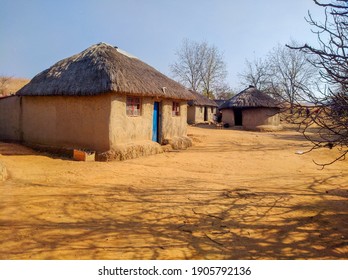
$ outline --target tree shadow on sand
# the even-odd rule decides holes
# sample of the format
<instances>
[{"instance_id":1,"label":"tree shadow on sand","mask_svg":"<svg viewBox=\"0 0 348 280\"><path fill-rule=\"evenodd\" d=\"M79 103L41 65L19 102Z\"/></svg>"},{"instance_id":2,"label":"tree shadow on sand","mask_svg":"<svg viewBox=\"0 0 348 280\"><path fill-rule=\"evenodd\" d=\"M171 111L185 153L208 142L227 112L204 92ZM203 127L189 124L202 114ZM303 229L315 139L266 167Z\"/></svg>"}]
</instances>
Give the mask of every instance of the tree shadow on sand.
<instances>
[{"instance_id":1,"label":"tree shadow on sand","mask_svg":"<svg viewBox=\"0 0 348 280\"><path fill-rule=\"evenodd\" d=\"M30 190L27 195L5 196L0 207L0 213L7 213L0 216L0 233L2 244L0 251L0 259L348 259L348 201L344 184L335 184L337 178L331 176L321 179L313 179L310 183L299 188L296 182L289 178L288 183L281 187L283 191L275 190L271 183L265 185L265 192L255 191L249 187L221 183L221 188L198 187L205 183L194 180L167 180L166 184L155 186L134 187L127 185L108 184L95 186L86 184L84 192L78 191L74 192L74 186L56 186L48 191L45 184L34 184L26 187ZM18 202L15 206L8 207L14 199ZM60 188L69 190L66 194ZM278 180L273 177L270 182Z\"/></svg>"}]
</instances>

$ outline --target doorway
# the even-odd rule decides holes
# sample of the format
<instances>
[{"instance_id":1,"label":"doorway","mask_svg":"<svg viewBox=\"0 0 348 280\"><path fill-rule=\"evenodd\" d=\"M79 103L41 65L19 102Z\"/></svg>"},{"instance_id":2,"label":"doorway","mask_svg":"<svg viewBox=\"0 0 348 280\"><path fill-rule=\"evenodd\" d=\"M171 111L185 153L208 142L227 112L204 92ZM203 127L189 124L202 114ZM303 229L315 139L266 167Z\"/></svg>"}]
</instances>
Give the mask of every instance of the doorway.
<instances>
[{"instance_id":1,"label":"doorway","mask_svg":"<svg viewBox=\"0 0 348 280\"><path fill-rule=\"evenodd\" d=\"M241 126L243 125L242 114L242 110L240 109L233 109L234 113L235 126Z\"/></svg>"},{"instance_id":2,"label":"doorway","mask_svg":"<svg viewBox=\"0 0 348 280\"><path fill-rule=\"evenodd\" d=\"M205 105L204 110L204 121L208 121L208 109Z\"/></svg>"}]
</instances>

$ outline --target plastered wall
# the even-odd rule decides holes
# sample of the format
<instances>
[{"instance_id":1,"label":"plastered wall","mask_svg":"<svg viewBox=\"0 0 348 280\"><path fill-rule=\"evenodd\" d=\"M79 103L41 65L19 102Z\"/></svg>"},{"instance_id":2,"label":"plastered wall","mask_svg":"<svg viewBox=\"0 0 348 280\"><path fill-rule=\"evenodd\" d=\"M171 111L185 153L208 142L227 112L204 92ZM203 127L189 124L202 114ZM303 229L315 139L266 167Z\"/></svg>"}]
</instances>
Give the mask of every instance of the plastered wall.
<instances>
[{"instance_id":1,"label":"plastered wall","mask_svg":"<svg viewBox=\"0 0 348 280\"><path fill-rule=\"evenodd\" d=\"M110 140L111 148L117 144L137 141L146 140L151 140L152 136L153 101L151 98L141 98L142 103L141 108L141 116L127 116L126 111L126 96L121 96L113 95L111 99L111 105L110 124L109 128L110 132Z\"/></svg>"},{"instance_id":2,"label":"plastered wall","mask_svg":"<svg viewBox=\"0 0 348 280\"><path fill-rule=\"evenodd\" d=\"M280 123L280 119L279 114L277 114L279 110L272 108L257 108L255 109L249 109L243 110L242 115L243 113L243 127L247 129L252 129L257 127L258 126L263 125L267 125L278 126Z\"/></svg>"},{"instance_id":3,"label":"plastered wall","mask_svg":"<svg viewBox=\"0 0 348 280\"><path fill-rule=\"evenodd\" d=\"M119 144L152 139L153 114L154 106L154 102L160 102L160 118L161 120L159 125L160 137L160 143L165 139L170 139L179 136L186 136L187 123L187 109L186 102L180 102L180 116L172 116L172 100L160 100L149 97L145 97L141 98L142 102L141 109L141 116L127 116L126 111L126 96L116 96L112 96L110 122L110 139L111 147L114 147Z\"/></svg>"},{"instance_id":4,"label":"plastered wall","mask_svg":"<svg viewBox=\"0 0 348 280\"><path fill-rule=\"evenodd\" d=\"M187 106L187 121L189 124L193 124L197 121L195 121L196 110L196 106Z\"/></svg>"},{"instance_id":5,"label":"plastered wall","mask_svg":"<svg viewBox=\"0 0 348 280\"><path fill-rule=\"evenodd\" d=\"M223 109L222 112L222 122L225 123L230 124L228 125L233 126L235 125L234 114L232 109Z\"/></svg>"},{"instance_id":6,"label":"plastered wall","mask_svg":"<svg viewBox=\"0 0 348 280\"><path fill-rule=\"evenodd\" d=\"M188 119L187 117L188 121L189 124L200 123L204 122L204 108L206 107L207 111L207 121L213 121L214 119L214 115L216 112L216 108L214 107L208 106L188 106L188 113L187 111Z\"/></svg>"},{"instance_id":7,"label":"plastered wall","mask_svg":"<svg viewBox=\"0 0 348 280\"><path fill-rule=\"evenodd\" d=\"M21 114L20 107L20 97L16 96L9 96L11 97L1 98L0 101L0 140L8 140L19 141L21 137L21 126L20 119L21 121L20 114Z\"/></svg>"},{"instance_id":8,"label":"plastered wall","mask_svg":"<svg viewBox=\"0 0 348 280\"><path fill-rule=\"evenodd\" d=\"M155 101L160 102L160 110L161 120L159 128L161 143L174 137L187 136L187 105L185 101L180 102L180 116L172 116L172 100L160 100L148 97L142 98L142 113L139 117L126 116L126 95L105 94L96 96L47 96L13 97L0 100L0 139L22 140L28 144L68 148L83 148L103 152L111 149L119 144L152 139L153 111ZM22 104L20 108L20 98Z\"/></svg>"},{"instance_id":9,"label":"plastered wall","mask_svg":"<svg viewBox=\"0 0 348 280\"><path fill-rule=\"evenodd\" d=\"M110 98L109 94L88 97L84 96L72 97L52 96L28 97L23 97L22 112L23 118L22 122L23 132L23 139L25 143L57 147L90 149L98 151L107 151L110 147L109 140Z\"/></svg>"},{"instance_id":10,"label":"plastered wall","mask_svg":"<svg viewBox=\"0 0 348 280\"><path fill-rule=\"evenodd\" d=\"M187 134L187 103L184 101L180 102L180 115L178 116L172 116L172 100L163 100L162 103L162 140L167 139L172 139L173 137L177 137L186 136Z\"/></svg>"}]
</instances>

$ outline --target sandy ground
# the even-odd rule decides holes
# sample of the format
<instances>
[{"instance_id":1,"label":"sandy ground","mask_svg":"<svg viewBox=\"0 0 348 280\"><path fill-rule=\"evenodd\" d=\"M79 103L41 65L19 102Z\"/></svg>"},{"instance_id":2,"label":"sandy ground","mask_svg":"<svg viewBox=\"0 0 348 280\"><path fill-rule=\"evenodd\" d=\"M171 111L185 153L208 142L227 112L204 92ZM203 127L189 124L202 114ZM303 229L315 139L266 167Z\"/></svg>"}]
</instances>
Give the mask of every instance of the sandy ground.
<instances>
[{"instance_id":1,"label":"sandy ground","mask_svg":"<svg viewBox=\"0 0 348 280\"><path fill-rule=\"evenodd\" d=\"M9 173L9 179L0 183L0 259L348 259L348 161L336 163L322 170L311 161L327 162L331 160L334 152L329 150L300 155L295 152L307 150L310 146L296 131L286 131L274 133L261 133L232 130L211 129L207 127L189 127L189 135L194 139L194 146L187 150L167 153L121 162L77 162L48 156L17 145L0 143L0 161L4 163Z\"/></svg>"}]
</instances>

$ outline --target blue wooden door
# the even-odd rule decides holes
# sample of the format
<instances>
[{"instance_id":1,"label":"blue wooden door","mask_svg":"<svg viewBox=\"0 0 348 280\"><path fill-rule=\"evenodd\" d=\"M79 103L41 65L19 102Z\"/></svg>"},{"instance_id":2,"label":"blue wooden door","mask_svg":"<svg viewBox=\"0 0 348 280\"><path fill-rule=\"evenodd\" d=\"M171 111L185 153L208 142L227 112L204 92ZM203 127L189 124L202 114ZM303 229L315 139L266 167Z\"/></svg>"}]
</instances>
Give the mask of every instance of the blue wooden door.
<instances>
[{"instance_id":1,"label":"blue wooden door","mask_svg":"<svg viewBox=\"0 0 348 280\"><path fill-rule=\"evenodd\" d=\"M154 102L153 120L152 138L152 141L158 142L159 138L158 136L159 112L159 102Z\"/></svg>"}]
</instances>

